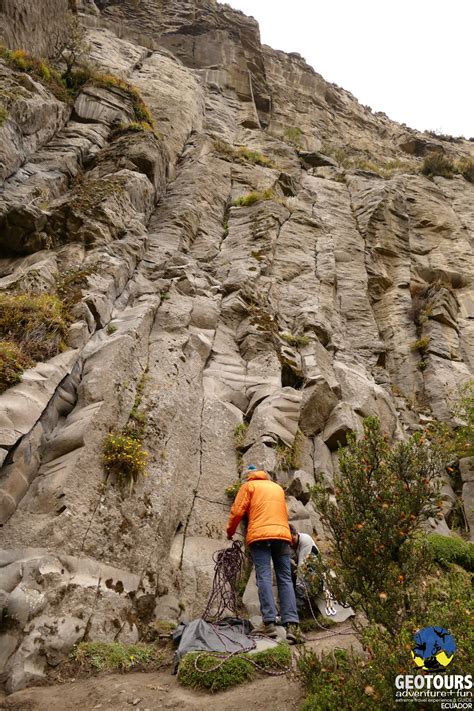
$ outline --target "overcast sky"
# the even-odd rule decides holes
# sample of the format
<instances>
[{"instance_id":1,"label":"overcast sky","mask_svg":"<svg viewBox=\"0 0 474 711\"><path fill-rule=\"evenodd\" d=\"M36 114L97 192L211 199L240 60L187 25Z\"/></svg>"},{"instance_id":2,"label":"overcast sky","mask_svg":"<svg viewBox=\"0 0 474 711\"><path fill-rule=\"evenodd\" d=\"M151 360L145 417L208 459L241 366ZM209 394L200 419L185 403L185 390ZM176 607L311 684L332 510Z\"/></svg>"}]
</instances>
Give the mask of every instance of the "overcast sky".
<instances>
[{"instance_id":1,"label":"overcast sky","mask_svg":"<svg viewBox=\"0 0 474 711\"><path fill-rule=\"evenodd\" d=\"M454 135L474 136L474 0L323 0L226 0L234 7L256 18L260 25L262 41L276 49L298 52L326 79L350 91L361 103L370 105L374 111L383 111L391 118L419 130L435 130Z\"/></svg>"}]
</instances>

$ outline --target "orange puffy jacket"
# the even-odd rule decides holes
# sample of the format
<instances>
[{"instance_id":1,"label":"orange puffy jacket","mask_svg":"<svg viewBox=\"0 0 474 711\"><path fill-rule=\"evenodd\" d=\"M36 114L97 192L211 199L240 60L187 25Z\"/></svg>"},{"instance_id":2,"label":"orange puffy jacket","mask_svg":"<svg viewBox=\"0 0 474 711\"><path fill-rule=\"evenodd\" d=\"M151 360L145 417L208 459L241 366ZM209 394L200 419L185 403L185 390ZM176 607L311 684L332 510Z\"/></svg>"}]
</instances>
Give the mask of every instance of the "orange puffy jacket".
<instances>
[{"instance_id":1,"label":"orange puffy jacket","mask_svg":"<svg viewBox=\"0 0 474 711\"><path fill-rule=\"evenodd\" d=\"M284 492L281 486L271 481L265 471L256 471L248 476L246 483L242 485L232 506L226 532L229 537L233 536L237 527L244 515L248 513L248 525L246 539L248 545L259 540L278 539L291 542L291 536L288 521L288 515Z\"/></svg>"}]
</instances>

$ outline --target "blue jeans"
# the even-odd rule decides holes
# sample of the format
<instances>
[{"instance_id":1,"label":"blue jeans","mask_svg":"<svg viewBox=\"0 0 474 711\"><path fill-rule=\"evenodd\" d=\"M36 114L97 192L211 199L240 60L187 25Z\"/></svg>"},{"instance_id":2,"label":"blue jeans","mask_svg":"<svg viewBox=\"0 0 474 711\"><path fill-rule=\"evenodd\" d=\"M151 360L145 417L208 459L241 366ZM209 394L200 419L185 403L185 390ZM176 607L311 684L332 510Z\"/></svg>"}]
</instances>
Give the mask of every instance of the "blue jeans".
<instances>
[{"instance_id":1,"label":"blue jeans","mask_svg":"<svg viewBox=\"0 0 474 711\"><path fill-rule=\"evenodd\" d=\"M255 568L259 599L262 616L264 623L275 622L276 616L276 610L272 587L272 576L271 561L273 561L277 583L282 624L299 623L295 594L292 581L290 558L290 547L287 542L280 540L263 540L250 544L250 550Z\"/></svg>"}]
</instances>

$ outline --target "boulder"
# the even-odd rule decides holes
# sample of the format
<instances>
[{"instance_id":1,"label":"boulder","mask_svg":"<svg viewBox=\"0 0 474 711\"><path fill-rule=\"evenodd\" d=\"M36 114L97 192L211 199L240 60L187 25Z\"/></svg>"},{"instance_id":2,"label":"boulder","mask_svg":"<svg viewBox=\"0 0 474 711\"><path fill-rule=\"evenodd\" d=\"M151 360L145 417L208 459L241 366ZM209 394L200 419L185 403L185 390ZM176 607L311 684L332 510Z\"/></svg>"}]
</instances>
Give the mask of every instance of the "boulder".
<instances>
[{"instance_id":1,"label":"boulder","mask_svg":"<svg viewBox=\"0 0 474 711\"><path fill-rule=\"evenodd\" d=\"M308 387L304 389L301 406L300 423L300 428L305 435L310 436L317 434L323 429L330 414L338 402L338 398L334 393L329 384L323 377Z\"/></svg>"},{"instance_id":2,"label":"boulder","mask_svg":"<svg viewBox=\"0 0 474 711\"><path fill-rule=\"evenodd\" d=\"M332 451L337 450L339 445L344 446L347 442L347 434L350 432L362 433L362 427L360 419L354 412L348 403L343 402L338 404L331 414L324 429L322 437L325 444Z\"/></svg>"}]
</instances>

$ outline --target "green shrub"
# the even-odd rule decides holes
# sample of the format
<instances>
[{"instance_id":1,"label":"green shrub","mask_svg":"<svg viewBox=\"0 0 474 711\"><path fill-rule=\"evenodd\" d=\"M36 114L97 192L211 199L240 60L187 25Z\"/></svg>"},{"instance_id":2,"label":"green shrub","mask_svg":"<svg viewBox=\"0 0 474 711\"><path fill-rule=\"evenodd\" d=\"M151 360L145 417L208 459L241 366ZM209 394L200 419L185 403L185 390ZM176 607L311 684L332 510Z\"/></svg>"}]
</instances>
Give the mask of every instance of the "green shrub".
<instances>
[{"instance_id":1,"label":"green shrub","mask_svg":"<svg viewBox=\"0 0 474 711\"><path fill-rule=\"evenodd\" d=\"M415 614L417 605L423 605L423 596L418 595L421 582L429 571L431 561L426 546L419 543L417 533L422 523L429 518L440 514L441 508L439 478L444 470L445 462L440 447L429 444L422 433L417 433L407 440L390 445L388 436L383 434L377 418L365 418L364 423L364 434L359 440L353 432L348 435L346 448L339 451L340 474L335 477L335 503L322 482L313 491L313 500L329 533L330 543L329 564L319 560L322 575L326 576L328 586L336 599L363 610L369 621L382 624L393 634L397 634L405 622ZM328 566L336 572L336 579L329 575Z\"/></svg>"},{"instance_id":2,"label":"green shrub","mask_svg":"<svg viewBox=\"0 0 474 711\"><path fill-rule=\"evenodd\" d=\"M305 346L310 343L310 339L306 336L300 336L289 333L279 333L280 337L287 343L291 346L298 347Z\"/></svg>"},{"instance_id":3,"label":"green shrub","mask_svg":"<svg viewBox=\"0 0 474 711\"><path fill-rule=\"evenodd\" d=\"M232 501L234 500L241 487L243 483L241 480L237 480L234 482L225 489L225 493L228 498Z\"/></svg>"},{"instance_id":4,"label":"green shrub","mask_svg":"<svg viewBox=\"0 0 474 711\"><path fill-rule=\"evenodd\" d=\"M254 191L245 195L239 197L232 201L232 206L237 207L245 207L250 206L258 202L263 201L272 200L274 197L274 192L270 189L263 191Z\"/></svg>"},{"instance_id":5,"label":"green shrub","mask_svg":"<svg viewBox=\"0 0 474 711\"><path fill-rule=\"evenodd\" d=\"M98 642L83 642L73 648L70 659L84 669L94 671L112 671L127 672L136 670L153 671L161 667L163 663L163 655L155 646L142 644L126 645L116 642L112 643Z\"/></svg>"},{"instance_id":6,"label":"green shrub","mask_svg":"<svg viewBox=\"0 0 474 711\"><path fill-rule=\"evenodd\" d=\"M0 105L0 127L4 124L8 117L8 112L4 106Z\"/></svg>"},{"instance_id":7,"label":"green shrub","mask_svg":"<svg viewBox=\"0 0 474 711\"><path fill-rule=\"evenodd\" d=\"M418 338L411 346L411 351L416 351L422 354L426 353L427 349L429 345L430 341L429 337Z\"/></svg>"},{"instance_id":8,"label":"green shrub","mask_svg":"<svg viewBox=\"0 0 474 711\"><path fill-rule=\"evenodd\" d=\"M474 544L456 536L445 536L433 533L427 536L429 549L435 561L439 564L446 567L453 563L462 566L466 571L474 572Z\"/></svg>"},{"instance_id":9,"label":"green shrub","mask_svg":"<svg viewBox=\"0 0 474 711\"><path fill-rule=\"evenodd\" d=\"M62 101L67 101L69 97L65 84L58 72L54 69L44 60L35 57L22 49L18 49L11 51L0 45L0 56L12 69L28 74L48 88L53 94L57 98Z\"/></svg>"},{"instance_id":10,"label":"green shrub","mask_svg":"<svg viewBox=\"0 0 474 711\"><path fill-rule=\"evenodd\" d=\"M421 174L428 176L440 176L450 178L456 171L455 165L451 159L438 152L431 152L424 159L421 169Z\"/></svg>"},{"instance_id":11,"label":"green shrub","mask_svg":"<svg viewBox=\"0 0 474 711\"><path fill-rule=\"evenodd\" d=\"M467 158L462 158L458 160L456 167L459 173L469 182L474 183L474 160Z\"/></svg>"},{"instance_id":12,"label":"green shrub","mask_svg":"<svg viewBox=\"0 0 474 711\"><path fill-rule=\"evenodd\" d=\"M95 273L93 268L85 268L83 269L71 269L59 277L56 282L56 293L66 310L70 309L83 298L83 290L87 288L88 284L88 277Z\"/></svg>"},{"instance_id":13,"label":"green shrub","mask_svg":"<svg viewBox=\"0 0 474 711\"><path fill-rule=\"evenodd\" d=\"M131 102L134 115L134 122L139 124L143 123L147 124L154 129L154 123L153 118L142 97L138 88L128 82L113 75L107 74L94 74L91 77L91 83L97 86L109 89L118 89L126 94Z\"/></svg>"},{"instance_id":14,"label":"green shrub","mask_svg":"<svg viewBox=\"0 0 474 711\"><path fill-rule=\"evenodd\" d=\"M279 440L275 448L277 462L277 466L281 469L286 471L299 469L301 465L301 460L302 448L304 440L304 435L298 430L291 447Z\"/></svg>"},{"instance_id":15,"label":"green shrub","mask_svg":"<svg viewBox=\"0 0 474 711\"><path fill-rule=\"evenodd\" d=\"M214 141L214 147L217 152L233 161L237 161L243 163L247 162L253 164L271 168L275 167L274 163L268 158L258 151L253 150L244 145L236 148L219 139Z\"/></svg>"},{"instance_id":16,"label":"green shrub","mask_svg":"<svg viewBox=\"0 0 474 711\"><path fill-rule=\"evenodd\" d=\"M27 359L34 361L40 361L48 359L65 349L65 341L68 330L68 318L61 300L55 296L26 294L0 294L0 338L17 344Z\"/></svg>"},{"instance_id":17,"label":"green shrub","mask_svg":"<svg viewBox=\"0 0 474 711\"><path fill-rule=\"evenodd\" d=\"M285 130L284 135L287 140L296 147L301 147L303 134L302 130L298 127L289 127Z\"/></svg>"},{"instance_id":18,"label":"green shrub","mask_svg":"<svg viewBox=\"0 0 474 711\"><path fill-rule=\"evenodd\" d=\"M438 421L430 424L427 430L430 439L436 443L438 447L442 447L453 458L460 458L474 456L474 380L470 380L458 389L457 396L451 408L451 414L459 423L455 429L446 423Z\"/></svg>"},{"instance_id":19,"label":"green shrub","mask_svg":"<svg viewBox=\"0 0 474 711\"><path fill-rule=\"evenodd\" d=\"M240 449L244 444L249 425L245 422L244 422L237 425L234 429L234 440L236 449Z\"/></svg>"},{"instance_id":20,"label":"green shrub","mask_svg":"<svg viewBox=\"0 0 474 711\"><path fill-rule=\"evenodd\" d=\"M194 688L202 688L213 693L251 680L255 677L257 670L248 659L249 657L261 667L268 670L275 671L291 670L291 651L287 645L281 644L261 652L232 656L225 660L223 664L216 669L216 666L220 665L223 657L217 654L212 654L197 652L188 653L181 659L178 669L178 680L182 685Z\"/></svg>"},{"instance_id":21,"label":"green shrub","mask_svg":"<svg viewBox=\"0 0 474 711\"><path fill-rule=\"evenodd\" d=\"M344 698L344 708L349 708L353 711L372 711L376 709L395 711L401 706L395 700L395 677L400 674L413 674L417 671L412 661L410 650L413 645L413 636L417 629L431 625L442 626L453 634L458 649L448 669L449 674L466 674L465 670L471 668L474 662L474 626L468 622L473 610L471 582L471 576L463 572L455 572L429 581L418 593L428 597L427 613L423 616L405 623L396 637L379 625L369 625L364 629L361 640L366 653L365 658L344 650L337 650L320 658L315 652L304 649L300 653L297 664L301 680L309 693L302 711L339 711ZM418 704L409 704L408 708L418 708Z\"/></svg>"},{"instance_id":22,"label":"green shrub","mask_svg":"<svg viewBox=\"0 0 474 711\"><path fill-rule=\"evenodd\" d=\"M136 483L141 476L146 476L146 468L148 453L142 446L141 438L130 428L126 428L118 432L110 432L105 439L103 451L103 459L104 467L107 473L116 475L121 482L128 484L130 493L132 492L134 483Z\"/></svg>"},{"instance_id":23,"label":"green shrub","mask_svg":"<svg viewBox=\"0 0 474 711\"><path fill-rule=\"evenodd\" d=\"M34 365L34 362L26 356L15 342L4 341L0 341L0 393L4 392L8 388L21 382L23 373L25 369Z\"/></svg>"},{"instance_id":24,"label":"green shrub","mask_svg":"<svg viewBox=\"0 0 474 711\"><path fill-rule=\"evenodd\" d=\"M122 124L117 128L113 132L113 136L116 137L123 135L126 135L130 133L152 133L156 135L153 128L151 124L147 122L142 121L140 122L133 122Z\"/></svg>"}]
</instances>

